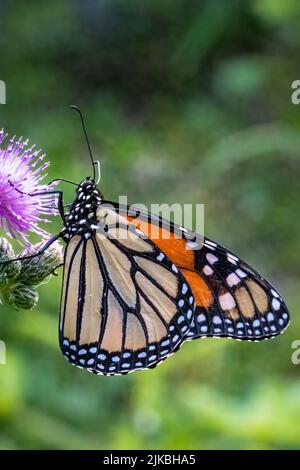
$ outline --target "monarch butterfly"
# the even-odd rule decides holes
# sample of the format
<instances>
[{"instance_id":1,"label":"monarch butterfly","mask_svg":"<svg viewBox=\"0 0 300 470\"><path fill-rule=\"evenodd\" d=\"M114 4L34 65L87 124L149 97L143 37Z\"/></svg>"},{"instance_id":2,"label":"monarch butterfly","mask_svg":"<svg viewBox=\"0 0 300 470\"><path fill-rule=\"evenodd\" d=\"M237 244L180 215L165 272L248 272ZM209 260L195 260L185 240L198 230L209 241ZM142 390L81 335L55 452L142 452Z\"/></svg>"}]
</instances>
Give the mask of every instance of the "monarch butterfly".
<instances>
[{"instance_id":1,"label":"monarch butterfly","mask_svg":"<svg viewBox=\"0 0 300 470\"><path fill-rule=\"evenodd\" d=\"M81 112L76 106L71 107L79 112L93 167L93 177L88 177L76 187L76 198L65 215L64 210L62 192L58 190L58 206L64 225L63 229L46 243L40 252L29 257L40 255L60 236L66 243L59 326L59 341L62 352L71 364L97 374L106 375L126 374L132 371L153 367L178 350L184 341L207 337L224 337L254 341L270 338L282 333L289 323L288 309L279 294L266 280L243 261L222 246L207 238L203 238L188 230L149 213L106 201L97 187L95 166Z\"/></svg>"}]
</instances>

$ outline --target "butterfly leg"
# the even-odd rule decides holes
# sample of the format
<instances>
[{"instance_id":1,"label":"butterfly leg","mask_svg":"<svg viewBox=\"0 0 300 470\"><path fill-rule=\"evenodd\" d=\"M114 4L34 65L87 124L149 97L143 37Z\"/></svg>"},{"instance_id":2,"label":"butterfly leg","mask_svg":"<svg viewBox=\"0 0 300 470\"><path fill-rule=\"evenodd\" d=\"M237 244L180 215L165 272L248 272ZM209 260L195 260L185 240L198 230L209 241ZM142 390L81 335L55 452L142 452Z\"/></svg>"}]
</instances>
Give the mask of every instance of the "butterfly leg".
<instances>
[{"instance_id":1,"label":"butterfly leg","mask_svg":"<svg viewBox=\"0 0 300 470\"><path fill-rule=\"evenodd\" d=\"M58 234L50 238L41 249L37 252L31 255L28 255L21 257L14 258L6 261L1 262L0 265L4 265L8 264L12 262L25 260L27 259L31 259L35 257L40 256L58 239L61 235L61 233Z\"/></svg>"},{"instance_id":2,"label":"butterfly leg","mask_svg":"<svg viewBox=\"0 0 300 470\"><path fill-rule=\"evenodd\" d=\"M58 211L63 221L64 219L64 212L63 195L63 191L59 190L52 190L50 191L41 192L39 193L29 194L27 195L34 197L32 196L44 195L57 194L58 196Z\"/></svg>"},{"instance_id":3,"label":"butterfly leg","mask_svg":"<svg viewBox=\"0 0 300 470\"><path fill-rule=\"evenodd\" d=\"M47 184L50 185L54 183L55 182L63 182L71 184L77 187L78 187L78 184L72 181L62 178L58 178L54 179Z\"/></svg>"},{"instance_id":4,"label":"butterfly leg","mask_svg":"<svg viewBox=\"0 0 300 470\"><path fill-rule=\"evenodd\" d=\"M64 266L64 263L61 263L53 269L52 274L54 276L58 276L58 274L56 270L59 268Z\"/></svg>"},{"instance_id":5,"label":"butterfly leg","mask_svg":"<svg viewBox=\"0 0 300 470\"><path fill-rule=\"evenodd\" d=\"M59 190L55 190L45 191L33 193L27 193L22 191L15 187L15 185L9 180L8 179L9 184L19 193L23 195L26 195L31 197L44 195L57 194L58 196L58 209L61 217L64 221L64 214L63 195L63 191Z\"/></svg>"}]
</instances>

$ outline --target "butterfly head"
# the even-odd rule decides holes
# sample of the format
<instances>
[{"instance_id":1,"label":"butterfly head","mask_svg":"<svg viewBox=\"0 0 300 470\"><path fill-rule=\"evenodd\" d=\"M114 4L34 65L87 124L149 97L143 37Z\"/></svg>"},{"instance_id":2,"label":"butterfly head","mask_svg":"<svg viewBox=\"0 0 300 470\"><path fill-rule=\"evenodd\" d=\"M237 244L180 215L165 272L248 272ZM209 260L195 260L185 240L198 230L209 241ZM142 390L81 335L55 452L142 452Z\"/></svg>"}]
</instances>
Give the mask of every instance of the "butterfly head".
<instances>
[{"instance_id":1,"label":"butterfly head","mask_svg":"<svg viewBox=\"0 0 300 470\"><path fill-rule=\"evenodd\" d=\"M76 193L79 194L83 193L83 195L90 195L93 191L97 190L96 184L95 183L93 179L90 178L92 177L87 177L86 179L81 182L78 186L76 190Z\"/></svg>"}]
</instances>

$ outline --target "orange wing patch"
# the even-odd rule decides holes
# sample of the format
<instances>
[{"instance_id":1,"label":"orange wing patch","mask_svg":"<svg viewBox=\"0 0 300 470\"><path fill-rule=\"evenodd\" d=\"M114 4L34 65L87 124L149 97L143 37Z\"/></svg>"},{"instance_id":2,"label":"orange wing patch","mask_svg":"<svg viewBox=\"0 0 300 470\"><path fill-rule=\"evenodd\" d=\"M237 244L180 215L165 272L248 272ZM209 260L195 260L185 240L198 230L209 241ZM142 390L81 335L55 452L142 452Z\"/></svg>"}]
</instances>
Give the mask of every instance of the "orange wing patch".
<instances>
[{"instance_id":1,"label":"orange wing patch","mask_svg":"<svg viewBox=\"0 0 300 470\"><path fill-rule=\"evenodd\" d=\"M195 270L195 252L187 247L187 242L185 239L179 238L171 232L164 228L159 227L146 221L140 220L133 217L127 217L130 222L131 222L158 246L161 251L180 269L191 289L197 306L202 307L210 307L213 303L213 295L208 285L203 279Z\"/></svg>"},{"instance_id":2,"label":"orange wing patch","mask_svg":"<svg viewBox=\"0 0 300 470\"><path fill-rule=\"evenodd\" d=\"M196 306L201 307L206 307L204 308L210 307L213 303L213 295L211 290L205 281L195 271L191 271L187 269L180 269L191 289L196 303Z\"/></svg>"},{"instance_id":3,"label":"orange wing patch","mask_svg":"<svg viewBox=\"0 0 300 470\"><path fill-rule=\"evenodd\" d=\"M127 219L131 222L159 247L162 252L178 267L182 267L194 270L195 268L195 256L194 251L188 248L186 240L176 237L173 233L168 230L138 219L128 216Z\"/></svg>"}]
</instances>

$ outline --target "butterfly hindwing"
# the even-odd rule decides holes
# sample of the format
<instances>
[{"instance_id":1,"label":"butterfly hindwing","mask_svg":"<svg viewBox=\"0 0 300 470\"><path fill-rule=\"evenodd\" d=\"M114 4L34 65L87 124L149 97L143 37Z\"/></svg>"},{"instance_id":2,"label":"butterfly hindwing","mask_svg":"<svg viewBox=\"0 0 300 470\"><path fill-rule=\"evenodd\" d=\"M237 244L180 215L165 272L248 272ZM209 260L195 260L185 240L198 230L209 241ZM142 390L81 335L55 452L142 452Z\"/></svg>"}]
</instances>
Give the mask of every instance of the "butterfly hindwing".
<instances>
[{"instance_id":1,"label":"butterfly hindwing","mask_svg":"<svg viewBox=\"0 0 300 470\"><path fill-rule=\"evenodd\" d=\"M177 350L189 331L194 317L194 300L193 295L182 274L171 260L150 240L125 218L107 209L98 208L97 216L99 223L95 234L86 238L78 235L71 238L66 248L60 326L60 343L63 353L72 364L87 369L92 372L107 375L124 374L134 370L153 367Z\"/></svg>"}]
</instances>

